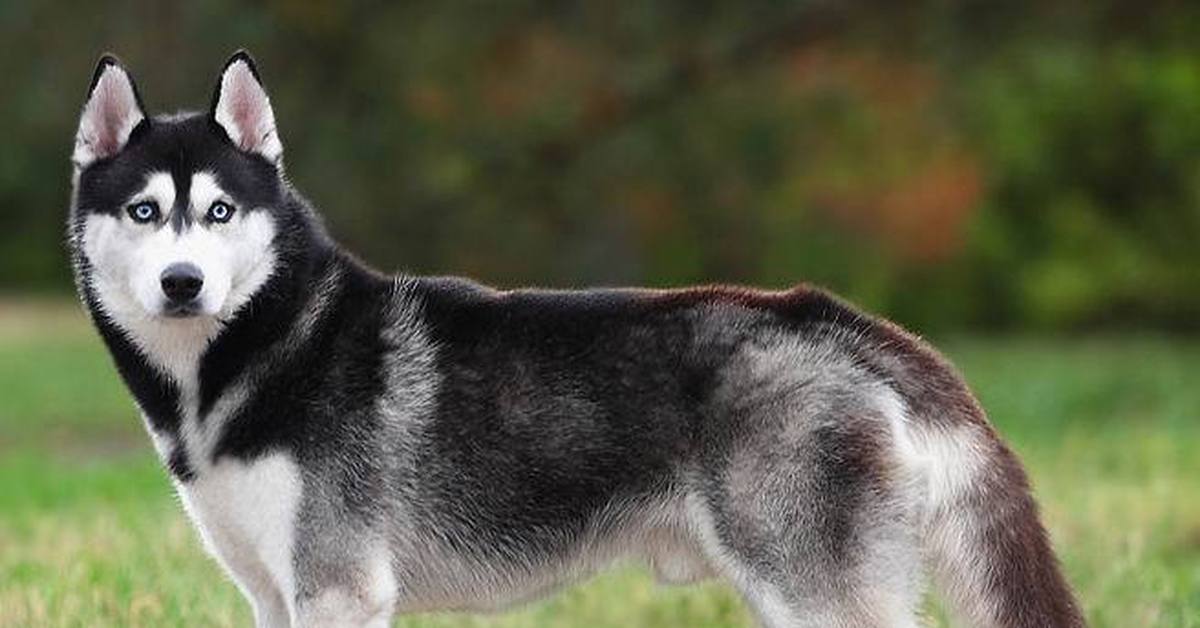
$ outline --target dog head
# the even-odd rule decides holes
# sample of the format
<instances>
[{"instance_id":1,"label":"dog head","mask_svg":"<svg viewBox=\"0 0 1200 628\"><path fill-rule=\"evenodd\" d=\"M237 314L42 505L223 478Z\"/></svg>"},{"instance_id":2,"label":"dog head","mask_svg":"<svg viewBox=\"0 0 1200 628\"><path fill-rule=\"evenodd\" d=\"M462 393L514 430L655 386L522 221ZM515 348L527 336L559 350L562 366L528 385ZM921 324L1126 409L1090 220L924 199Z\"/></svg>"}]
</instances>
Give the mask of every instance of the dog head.
<instances>
[{"instance_id":1,"label":"dog head","mask_svg":"<svg viewBox=\"0 0 1200 628\"><path fill-rule=\"evenodd\" d=\"M282 173L282 149L268 97L250 55L239 51L222 68L208 112L148 117L131 74L112 56L103 57L96 68L80 120L72 158L74 188L69 237L73 250L77 280L88 304L122 327L148 324L186 326L230 319L265 286L279 264L280 234L295 218L296 207Z\"/></svg>"}]
</instances>

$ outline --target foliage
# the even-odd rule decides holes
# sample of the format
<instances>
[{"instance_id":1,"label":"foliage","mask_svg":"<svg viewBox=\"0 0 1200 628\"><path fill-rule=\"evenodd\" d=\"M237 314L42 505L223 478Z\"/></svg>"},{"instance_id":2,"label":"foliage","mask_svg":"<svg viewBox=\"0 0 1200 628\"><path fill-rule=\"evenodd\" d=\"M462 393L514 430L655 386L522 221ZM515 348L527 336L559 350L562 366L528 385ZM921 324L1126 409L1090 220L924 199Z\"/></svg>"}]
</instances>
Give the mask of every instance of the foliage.
<instances>
[{"instance_id":1,"label":"foliage","mask_svg":"<svg viewBox=\"0 0 1200 628\"><path fill-rule=\"evenodd\" d=\"M1200 310L1200 115L1200 10L1179 3L1102 1L1094 3L646 2L619 4L521 1L506 3L184 3L129 1L84 7L13 0L0 4L0 36L8 54L6 93L0 104L0 285L7 290L69 289L61 236L68 186L67 153L92 62L107 48L126 58L152 110L204 104L224 55L241 46L257 54L277 108L291 178L325 210L336 236L381 267L472 275L505 285L655 284L732 281L781 286L804 280L822 283L921 329L1031 326L1047 329L1143 325L1196 330Z\"/></svg>"}]
</instances>

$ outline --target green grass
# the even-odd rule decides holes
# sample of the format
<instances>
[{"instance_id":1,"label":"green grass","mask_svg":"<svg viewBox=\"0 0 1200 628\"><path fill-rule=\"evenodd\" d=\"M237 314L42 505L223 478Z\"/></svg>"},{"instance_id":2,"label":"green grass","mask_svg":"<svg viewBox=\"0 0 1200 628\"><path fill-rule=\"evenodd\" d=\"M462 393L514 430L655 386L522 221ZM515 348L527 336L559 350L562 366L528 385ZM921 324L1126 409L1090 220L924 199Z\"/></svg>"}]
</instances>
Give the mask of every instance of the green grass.
<instances>
[{"instance_id":1,"label":"green grass","mask_svg":"<svg viewBox=\"0 0 1200 628\"><path fill-rule=\"evenodd\" d=\"M248 625L248 605L205 554L178 507L130 403L96 337L70 304L0 304L0 592L0 626L95 626ZM1047 521L1070 578L1094 626L1200 626L1200 455L1200 343L1153 338L1112 338L1100 340L1065 341L957 339L942 343L976 389L997 425L1027 462ZM745 626L750 618L736 597L718 583L689 588L657 587L642 569L627 566L543 601L498 616L429 615L400 619L398 626Z\"/></svg>"}]
</instances>

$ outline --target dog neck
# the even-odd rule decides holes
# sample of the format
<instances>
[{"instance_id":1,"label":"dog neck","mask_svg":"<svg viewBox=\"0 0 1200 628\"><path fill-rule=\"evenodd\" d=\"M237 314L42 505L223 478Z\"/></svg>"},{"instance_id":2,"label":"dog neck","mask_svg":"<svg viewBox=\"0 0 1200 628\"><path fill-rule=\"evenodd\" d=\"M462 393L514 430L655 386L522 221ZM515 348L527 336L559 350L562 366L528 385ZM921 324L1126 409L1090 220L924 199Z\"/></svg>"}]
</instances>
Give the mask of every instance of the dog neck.
<instances>
[{"instance_id":1,"label":"dog neck","mask_svg":"<svg viewBox=\"0 0 1200 628\"><path fill-rule=\"evenodd\" d=\"M343 263L321 232L296 233L292 231L279 246L280 253L271 275L249 300L227 318L209 317L171 319L108 312L85 282L82 296L126 384L130 389L163 456L169 458L179 440L196 441L198 447L215 437L220 421L207 421L227 390L257 362L280 352L279 346L295 341L294 330L312 326L313 301L320 295L322 284L336 279Z\"/></svg>"}]
</instances>

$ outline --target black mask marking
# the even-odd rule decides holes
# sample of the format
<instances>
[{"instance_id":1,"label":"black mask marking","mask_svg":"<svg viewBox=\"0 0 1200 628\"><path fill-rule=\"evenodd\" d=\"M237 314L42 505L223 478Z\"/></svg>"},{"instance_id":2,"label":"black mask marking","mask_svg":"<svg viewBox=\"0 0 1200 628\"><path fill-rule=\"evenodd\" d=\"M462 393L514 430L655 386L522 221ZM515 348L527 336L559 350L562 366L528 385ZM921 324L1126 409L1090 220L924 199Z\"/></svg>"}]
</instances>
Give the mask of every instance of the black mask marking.
<instances>
[{"instance_id":1,"label":"black mask marking","mask_svg":"<svg viewBox=\"0 0 1200 628\"><path fill-rule=\"evenodd\" d=\"M168 218L171 227L176 234L180 234L186 226L190 226L193 221L190 210L190 186L193 173L189 172L185 173L173 172L172 176L176 192L175 199Z\"/></svg>"}]
</instances>

